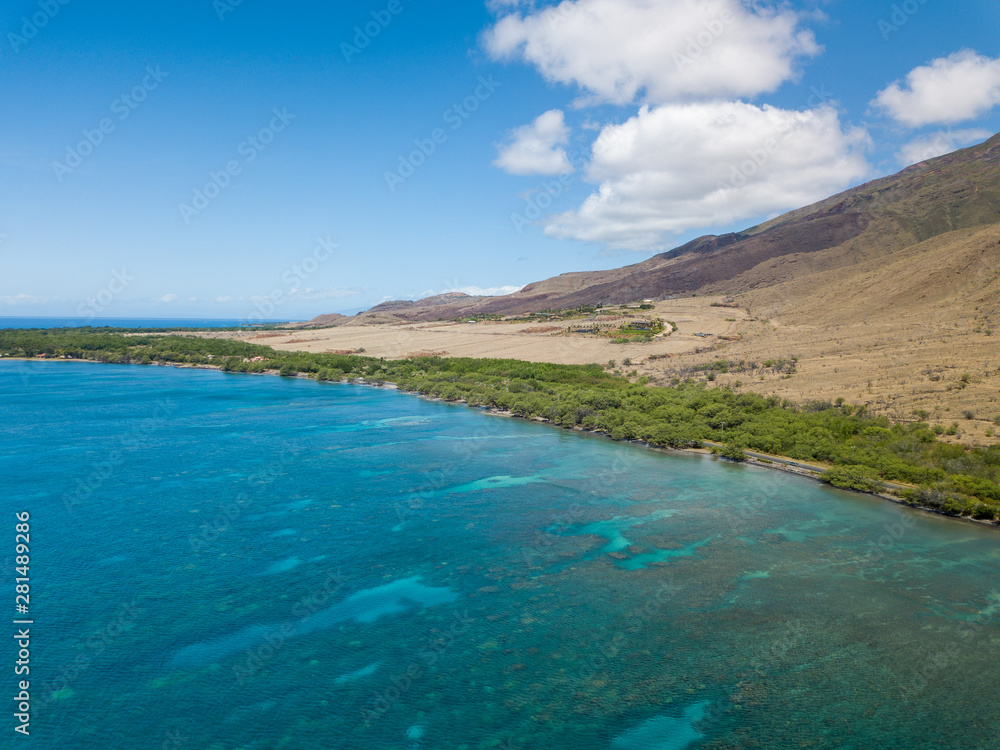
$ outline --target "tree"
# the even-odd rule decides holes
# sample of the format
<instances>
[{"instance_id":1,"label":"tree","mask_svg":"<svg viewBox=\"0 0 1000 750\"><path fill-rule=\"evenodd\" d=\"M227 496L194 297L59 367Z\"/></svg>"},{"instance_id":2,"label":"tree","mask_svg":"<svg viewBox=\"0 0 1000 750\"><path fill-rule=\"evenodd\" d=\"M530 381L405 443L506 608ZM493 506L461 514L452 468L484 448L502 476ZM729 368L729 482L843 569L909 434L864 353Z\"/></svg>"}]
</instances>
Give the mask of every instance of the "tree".
<instances>
[{"instance_id":1,"label":"tree","mask_svg":"<svg viewBox=\"0 0 1000 750\"><path fill-rule=\"evenodd\" d=\"M748 460L749 456L745 453L745 446L742 442L732 441L728 441L721 447L714 449L714 452L721 457L737 462L742 462Z\"/></svg>"}]
</instances>

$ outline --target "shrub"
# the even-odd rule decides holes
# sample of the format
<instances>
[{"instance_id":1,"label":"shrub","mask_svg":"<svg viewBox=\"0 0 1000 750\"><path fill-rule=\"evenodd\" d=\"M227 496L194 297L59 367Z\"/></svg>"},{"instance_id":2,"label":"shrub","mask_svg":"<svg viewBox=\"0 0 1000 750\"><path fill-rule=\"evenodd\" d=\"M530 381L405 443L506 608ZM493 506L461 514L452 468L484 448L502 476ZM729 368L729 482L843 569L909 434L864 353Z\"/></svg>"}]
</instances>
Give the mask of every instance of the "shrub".
<instances>
[{"instance_id":1,"label":"shrub","mask_svg":"<svg viewBox=\"0 0 1000 750\"><path fill-rule=\"evenodd\" d=\"M972 516L977 519L986 520L995 520L998 516L998 509L979 502L974 508L972 512Z\"/></svg>"},{"instance_id":2,"label":"shrub","mask_svg":"<svg viewBox=\"0 0 1000 750\"><path fill-rule=\"evenodd\" d=\"M859 465L836 466L826 471L820 476L820 480L840 488L872 493L884 491L884 484L875 470L869 467Z\"/></svg>"}]
</instances>

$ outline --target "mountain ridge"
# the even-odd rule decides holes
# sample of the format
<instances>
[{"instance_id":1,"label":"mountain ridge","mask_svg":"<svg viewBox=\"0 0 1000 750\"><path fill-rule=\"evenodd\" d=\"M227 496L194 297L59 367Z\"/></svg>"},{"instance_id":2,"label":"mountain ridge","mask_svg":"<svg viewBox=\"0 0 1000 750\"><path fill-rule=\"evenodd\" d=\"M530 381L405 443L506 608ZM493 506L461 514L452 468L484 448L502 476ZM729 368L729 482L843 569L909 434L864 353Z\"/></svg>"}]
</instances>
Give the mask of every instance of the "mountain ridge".
<instances>
[{"instance_id":1,"label":"mountain ridge","mask_svg":"<svg viewBox=\"0 0 1000 750\"><path fill-rule=\"evenodd\" d=\"M674 296L697 294L740 294L784 284L819 270L850 266L874 258L888 256L950 232L1000 223L1000 133L983 143L910 166L893 175L878 178L739 232L720 235L705 235L636 263L603 271L570 272L528 284L518 292L500 297L474 297L455 292L421 300L386 302L337 323L354 322L428 321L488 314L511 315L599 304L620 304L643 299L668 299ZM318 318L301 325L330 325L328 316L322 324Z\"/></svg>"}]
</instances>

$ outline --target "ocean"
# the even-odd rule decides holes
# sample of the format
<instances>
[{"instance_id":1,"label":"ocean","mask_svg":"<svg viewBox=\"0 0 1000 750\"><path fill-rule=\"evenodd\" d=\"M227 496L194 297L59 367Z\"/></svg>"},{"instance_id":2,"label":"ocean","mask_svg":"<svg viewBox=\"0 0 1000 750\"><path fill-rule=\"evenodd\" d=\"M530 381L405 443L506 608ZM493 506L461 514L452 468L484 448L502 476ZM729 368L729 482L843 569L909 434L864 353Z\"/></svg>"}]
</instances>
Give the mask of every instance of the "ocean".
<instances>
[{"instance_id":1,"label":"ocean","mask_svg":"<svg viewBox=\"0 0 1000 750\"><path fill-rule=\"evenodd\" d=\"M743 748L996 748L998 731L1000 540L995 531L826 487L798 477L696 455L673 454L379 388L163 367L0 361L0 464L6 551L0 563L12 619L31 619L27 676L15 676L18 625L6 625L2 688L8 700L0 746L35 750L191 748L201 750L665 750ZM30 513L30 611L14 612L16 513ZM29 680L30 736L17 735L19 680Z\"/></svg>"},{"instance_id":2,"label":"ocean","mask_svg":"<svg viewBox=\"0 0 1000 750\"><path fill-rule=\"evenodd\" d=\"M246 319L177 318L127 318L75 317L0 317L0 330L7 328L22 329L33 329L92 327L136 328L205 328L240 327L249 325ZM287 321L252 321L256 324L265 323L269 324Z\"/></svg>"}]
</instances>

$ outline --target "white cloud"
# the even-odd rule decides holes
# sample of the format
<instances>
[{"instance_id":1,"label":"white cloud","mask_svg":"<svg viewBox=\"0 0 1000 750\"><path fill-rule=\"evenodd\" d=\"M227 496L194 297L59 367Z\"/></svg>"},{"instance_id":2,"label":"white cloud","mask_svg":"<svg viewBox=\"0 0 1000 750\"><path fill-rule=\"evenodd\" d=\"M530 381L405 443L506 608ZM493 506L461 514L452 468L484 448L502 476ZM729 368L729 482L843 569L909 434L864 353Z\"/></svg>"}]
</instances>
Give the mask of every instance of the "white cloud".
<instances>
[{"instance_id":1,"label":"white cloud","mask_svg":"<svg viewBox=\"0 0 1000 750\"><path fill-rule=\"evenodd\" d=\"M17 305L36 304L42 301L36 297L25 293L21 293L16 295L9 295L0 297L0 302L6 305Z\"/></svg>"},{"instance_id":2,"label":"white cloud","mask_svg":"<svg viewBox=\"0 0 1000 750\"><path fill-rule=\"evenodd\" d=\"M170 293L163 296L160 300L161 301L166 303L170 303L175 301L179 299L179 296L176 294Z\"/></svg>"},{"instance_id":3,"label":"white cloud","mask_svg":"<svg viewBox=\"0 0 1000 750\"><path fill-rule=\"evenodd\" d=\"M485 288L474 286L468 286L455 290L474 296L502 296L514 293L521 290L524 286L504 285Z\"/></svg>"},{"instance_id":4,"label":"white cloud","mask_svg":"<svg viewBox=\"0 0 1000 750\"><path fill-rule=\"evenodd\" d=\"M771 91L795 76L795 63L801 58L816 55L820 50L811 31L800 29L801 16L786 6L775 7L738 0L589 0L564 0L558 5L522 13L515 11L501 17L484 35L485 48L497 59L521 59L535 66L548 81L581 86L595 101L628 104L643 92L646 100L658 104L679 98L712 98L749 96Z\"/></svg>"},{"instance_id":5,"label":"white cloud","mask_svg":"<svg viewBox=\"0 0 1000 750\"><path fill-rule=\"evenodd\" d=\"M488 9L493 12L500 12L507 11L514 8L522 6L526 4L524 0L486 0L486 4Z\"/></svg>"},{"instance_id":6,"label":"white cloud","mask_svg":"<svg viewBox=\"0 0 1000 750\"><path fill-rule=\"evenodd\" d=\"M899 123L913 128L931 124L952 124L975 119L1000 104L1000 60L982 56L971 50L963 50L944 58L935 59L928 65L915 68L906 77L905 82L895 82L880 92L871 104L884 111Z\"/></svg>"},{"instance_id":7,"label":"white cloud","mask_svg":"<svg viewBox=\"0 0 1000 750\"><path fill-rule=\"evenodd\" d=\"M845 130L832 106L800 112L733 101L644 108L623 124L604 127L595 144L586 177L600 186L577 210L550 217L545 230L547 235L602 243L611 248L645 250L663 248L666 240L689 229L725 226L737 221L800 207L829 196L870 173L864 152L870 144L866 131L854 128Z\"/></svg>"},{"instance_id":8,"label":"white cloud","mask_svg":"<svg viewBox=\"0 0 1000 750\"><path fill-rule=\"evenodd\" d=\"M258 295L249 297L250 302L263 303L273 302L277 304L283 304L287 302L337 300L362 294L362 290L350 288L336 287L329 287L320 289L306 288L300 288L285 290L275 290L269 295Z\"/></svg>"},{"instance_id":9,"label":"white cloud","mask_svg":"<svg viewBox=\"0 0 1000 750\"><path fill-rule=\"evenodd\" d=\"M514 293L521 290L524 286L519 286L507 285L484 288L473 285L469 286L450 288L439 291L428 290L421 294L419 298L424 298L448 293L461 292L473 296L502 296Z\"/></svg>"},{"instance_id":10,"label":"white cloud","mask_svg":"<svg viewBox=\"0 0 1000 750\"><path fill-rule=\"evenodd\" d=\"M907 166L940 156L987 139L992 135L991 131L983 129L965 129L955 131L951 130L923 135L912 140L901 148L897 155L900 165Z\"/></svg>"},{"instance_id":11,"label":"white cloud","mask_svg":"<svg viewBox=\"0 0 1000 750\"><path fill-rule=\"evenodd\" d=\"M498 146L498 157L494 164L510 174L527 175L533 174L546 175L567 174L574 171L566 152L565 146L568 142L570 130L565 123L563 110L553 109L542 114L530 125L519 127L511 131L509 143Z\"/></svg>"},{"instance_id":12,"label":"white cloud","mask_svg":"<svg viewBox=\"0 0 1000 750\"><path fill-rule=\"evenodd\" d=\"M342 299L354 296L361 294L361 290L352 288L334 287L327 287L329 288L317 289L308 288L304 289L294 289L288 292L286 296L289 301L316 301Z\"/></svg>"}]
</instances>

